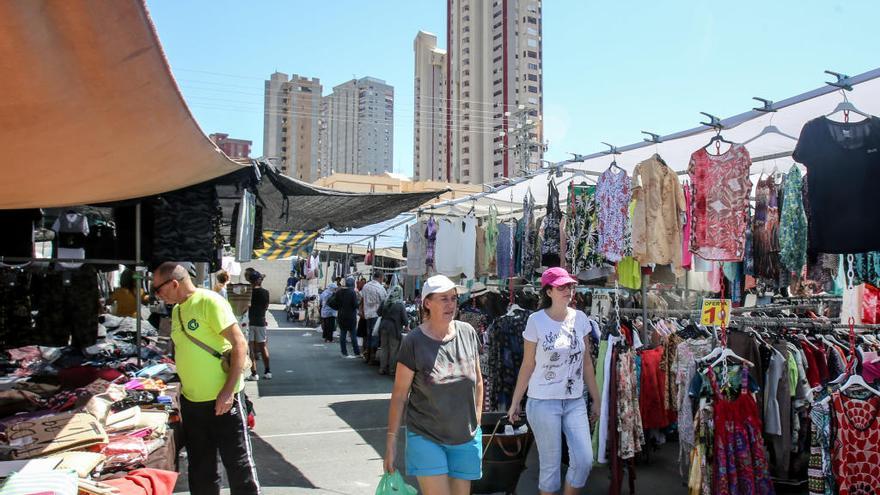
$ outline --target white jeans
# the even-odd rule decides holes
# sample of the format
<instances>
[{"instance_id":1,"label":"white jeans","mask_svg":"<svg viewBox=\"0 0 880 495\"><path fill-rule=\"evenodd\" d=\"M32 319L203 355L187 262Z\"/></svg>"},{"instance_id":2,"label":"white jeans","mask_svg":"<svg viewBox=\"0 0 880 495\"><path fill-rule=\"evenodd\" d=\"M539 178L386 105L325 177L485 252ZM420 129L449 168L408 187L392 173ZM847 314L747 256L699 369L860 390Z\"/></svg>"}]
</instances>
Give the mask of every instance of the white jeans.
<instances>
[{"instance_id":1,"label":"white jeans","mask_svg":"<svg viewBox=\"0 0 880 495\"><path fill-rule=\"evenodd\" d=\"M564 432L569 451L569 466L566 476L566 483L575 488L581 488L585 485L592 467L593 459L588 417L585 400L581 398L567 399L540 399L528 398L526 406L527 420L534 434L539 454L539 476L538 487L540 491L557 492L561 487L562 436Z\"/></svg>"}]
</instances>

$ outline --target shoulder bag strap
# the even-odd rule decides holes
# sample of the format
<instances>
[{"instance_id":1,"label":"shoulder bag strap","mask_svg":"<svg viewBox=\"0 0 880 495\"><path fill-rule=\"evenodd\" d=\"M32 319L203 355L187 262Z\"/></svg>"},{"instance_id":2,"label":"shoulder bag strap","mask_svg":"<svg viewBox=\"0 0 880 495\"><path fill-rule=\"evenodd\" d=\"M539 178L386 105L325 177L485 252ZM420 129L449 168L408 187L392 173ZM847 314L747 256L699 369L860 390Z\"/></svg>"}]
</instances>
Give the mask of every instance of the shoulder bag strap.
<instances>
[{"instance_id":1,"label":"shoulder bag strap","mask_svg":"<svg viewBox=\"0 0 880 495\"><path fill-rule=\"evenodd\" d=\"M181 332L185 335L195 344L199 347L212 355L216 358L222 360L223 358L222 354L217 351L198 339L189 334L184 326L183 321L181 314L181 309L179 305L175 309L177 310L177 314L179 322L181 326Z\"/></svg>"}]
</instances>

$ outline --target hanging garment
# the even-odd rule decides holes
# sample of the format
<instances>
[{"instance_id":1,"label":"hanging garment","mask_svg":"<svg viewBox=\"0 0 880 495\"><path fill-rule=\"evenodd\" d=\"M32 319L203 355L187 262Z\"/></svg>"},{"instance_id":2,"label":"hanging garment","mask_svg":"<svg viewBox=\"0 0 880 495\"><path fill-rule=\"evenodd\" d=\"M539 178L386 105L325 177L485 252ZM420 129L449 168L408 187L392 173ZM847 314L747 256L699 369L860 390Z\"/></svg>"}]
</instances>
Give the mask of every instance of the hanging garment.
<instances>
[{"instance_id":1,"label":"hanging garment","mask_svg":"<svg viewBox=\"0 0 880 495\"><path fill-rule=\"evenodd\" d=\"M407 275L424 275L426 272L426 244L425 233L427 221L418 221L408 227L407 240Z\"/></svg>"},{"instance_id":2,"label":"hanging garment","mask_svg":"<svg viewBox=\"0 0 880 495\"><path fill-rule=\"evenodd\" d=\"M661 373L660 362L664 352L663 346L640 352L642 367L640 383L640 410L643 429L657 429L664 428L669 425L669 413L665 406L663 395L666 388L666 375Z\"/></svg>"},{"instance_id":3,"label":"hanging garment","mask_svg":"<svg viewBox=\"0 0 880 495\"><path fill-rule=\"evenodd\" d=\"M832 468L831 455L831 420L829 402L814 402L810 410L811 429L810 440L810 456L808 470L808 487L810 495L834 495L836 484Z\"/></svg>"},{"instance_id":4,"label":"hanging garment","mask_svg":"<svg viewBox=\"0 0 880 495\"><path fill-rule=\"evenodd\" d=\"M26 344L26 340L33 336L32 303L31 274L18 269L0 269L0 349L4 350L19 347Z\"/></svg>"},{"instance_id":5,"label":"hanging garment","mask_svg":"<svg viewBox=\"0 0 880 495\"><path fill-rule=\"evenodd\" d=\"M823 116L806 123L802 129L798 143L793 154L794 160L807 166L809 207L809 248L813 251L825 253L855 253L880 250L880 229L865 227L880 225L880 210L876 204L876 184L880 183L880 119L873 117L859 122L847 123L835 122Z\"/></svg>"},{"instance_id":6,"label":"hanging garment","mask_svg":"<svg viewBox=\"0 0 880 495\"><path fill-rule=\"evenodd\" d=\"M534 198L529 190L523 200L523 228L521 240L521 268L520 272L524 278L529 279L533 276L539 266L535 263L539 261L536 249L537 241L537 232L535 224L535 216L534 212L535 204Z\"/></svg>"},{"instance_id":7,"label":"hanging garment","mask_svg":"<svg viewBox=\"0 0 880 495\"><path fill-rule=\"evenodd\" d=\"M486 251L485 239L486 235L485 228L478 224L475 228L476 239L475 240L476 244L475 259L475 276L480 277L489 275L488 268L486 261L488 257Z\"/></svg>"},{"instance_id":8,"label":"hanging garment","mask_svg":"<svg viewBox=\"0 0 880 495\"><path fill-rule=\"evenodd\" d=\"M503 280L514 276L513 271L513 251L514 245L513 232L515 229L510 222L503 222L498 225L498 237L496 249L496 258L497 274L498 278Z\"/></svg>"},{"instance_id":9,"label":"hanging garment","mask_svg":"<svg viewBox=\"0 0 880 495\"><path fill-rule=\"evenodd\" d=\"M566 224L568 236L568 245L566 250L567 262L571 269L571 273L577 275L585 271L601 266L603 261L602 257L598 251L598 221L595 198L595 186L570 184L569 193L569 209Z\"/></svg>"},{"instance_id":10,"label":"hanging garment","mask_svg":"<svg viewBox=\"0 0 880 495\"><path fill-rule=\"evenodd\" d=\"M649 264L671 264L677 276L681 274L681 263L682 229L681 216L685 208L684 195L676 173L656 154L650 158L638 164L633 172L633 197L637 200L632 222L632 235L633 255L643 266Z\"/></svg>"},{"instance_id":11,"label":"hanging garment","mask_svg":"<svg viewBox=\"0 0 880 495\"><path fill-rule=\"evenodd\" d=\"M154 203L153 242L153 261L156 265L162 262L172 260L183 260L193 262L207 262L211 264L211 273L220 269L222 248L224 240L219 230L222 213L218 200L215 186L211 184L202 184L163 195Z\"/></svg>"},{"instance_id":12,"label":"hanging garment","mask_svg":"<svg viewBox=\"0 0 880 495\"><path fill-rule=\"evenodd\" d=\"M636 369L635 353L632 349L618 353L616 382L617 388L617 418L616 427L619 434L618 443L618 454L620 459L631 459L642 450L642 446L645 442L644 429L651 427L642 424L646 415L638 413L641 409ZM645 373L641 373L644 379Z\"/></svg>"},{"instance_id":13,"label":"hanging garment","mask_svg":"<svg viewBox=\"0 0 880 495\"><path fill-rule=\"evenodd\" d=\"M739 261L743 259L745 232L748 221L748 204L752 185L749 175L751 162L747 149L740 144L733 144L728 151L720 155L710 155L705 148L701 148L692 154L688 171L692 185L693 205L693 222L691 236L691 251L708 260L725 261Z\"/></svg>"},{"instance_id":14,"label":"hanging garment","mask_svg":"<svg viewBox=\"0 0 880 495\"><path fill-rule=\"evenodd\" d=\"M426 267L429 274L432 274L436 272L435 259L436 241L438 230L437 223L432 216L426 223L425 229L426 251Z\"/></svg>"},{"instance_id":15,"label":"hanging garment","mask_svg":"<svg viewBox=\"0 0 880 495\"><path fill-rule=\"evenodd\" d=\"M518 372L522 362L524 350L522 334L525 329L530 311L520 309L511 312L496 319L489 328L490 340L488 354L489 369L495 370L495 375L492 386L494 393L493 402L499 410L507 410L510 405L516 383Z\"/></svg>"},{"instance_id":16,"label":"hanging garment","mask_svg":"<svg viewBox=\"0 0 880 495\"><path fill-rule=\"evenodd\" d=\"M89 228L87 219L84 215L74 212L67 212L59 216L53 224L52 228L56 233L56 250L58 258L75 259L85 259L85 249ZM63 262L58 264L65 268L79 268L83 263L77 263Z\"/></svg>"},{"instance_id":17,"label":"hanging garment","mask_svg":"<svg viewBox=\"0 0 880 495\"><path fill-rule=\"evenodd\" d=\"M780 274L779 259L779 224L778 195L776 185L772 176L759 180L755 191L756 203L754 220L752 224L753 232L753 252L756 277L774 280L778 279Z\"/></svg>"},{"instance_id":18,"label":"hanging garment","mask_svg":"<svg viewBox=\"0 0 880 495\"><path fill-rule=\"evenodd\" d=\"M627 236L627 224L629 220L628 210L631 197L631 181L625 170L621 169L618 173L609 168L599 177L596 189L596 200L598 207L598 233L599 237L598 252L610 261L615 262L619 261L626 253L626 246L631 243Z\"/></svg>"},{"instance_id":19,"label":"hanging garment","mask_svg":"<svg viewBox=\"0 0 880 495\"><path fill-rule=\"evenodd\" d=\"M463 273L466 278L474 278L476 250L476 218L472 216L461 218L450 219L444 218L438 221L438 228L435 253L435 264L436 272L451 277L460 277Z\"/></svg>"},{"instance_id":20,"label":"hanging garment","mask_svg":"<svg viewBox=\"0 0 880 495\"><path fill-rule=\"evenodd\" d=\"M836 435L831 446L832 464L840 495L880 494L880 397L871 394L865 399L847 397L840 392L834 392L832 398L836 430Z\"/></svg>"},{"instance_id":21,"label":"hanging garment","mask_svg":"<svg viewBox=\"0 0 880 495\"><path fill-rule=\"evenodd\" d=\"M89 264L75 270L42 272L34 275L31 280L32 306L37 312L35 319L35 330L27 338L29 344L63 347L70 342L73 346L81 349L94 344L97 340L98 320L98 307L97 303L99 296L96 272Z\"/></svg>"},{"instance_id":22,"label":"hanging garment","mask_svg":"<svg viewBox=\"0 0 880 495\"><path fill-rule=\"evenodd\" d=\"M461 243L458 248L459 264L461 268L461 272L467 278L472 280L475 276L476 248L477 230L476 232L477 220L474 216L470 215L460 219L460 235Z\"/></svg>"},{"instance_id":23,"label":"hanging garment","mask_svg":"<svg viewBox=\"0 0 880 495\"><path fill-rule=\"evenodd\" d=\"M747 494L772 494L774 490L770 477L764 444L761 434L761 423L755 401L748 391L747 367L743 367L740 388L734 400L728 400L722 393L710 366L708 374L714 395L714 435L713 494L718 495Z\"/></svg>"},{"instance_id":24,"label":"hanging garment","mask_svg":"<svg viewBox=\"0 0 880 495\"><path fill-rule=\"evenodd\" d=\"M677 345L676 360L673 366L677 388L676 403L678 414L678 422L680 449L679 457L680 467L684 466L683 462L696 444L694 414L691 399L688 395L688 387L696 372L696 361L709 354L714 346L709 340L700 340L690 339Z\"/></svg>"},{"instance_id":25,"label":"hanging garment","mask_svg":"<svg viewBox=\"0 0 880 495\"><path fill-rule=\"evenodd\" d=\"M497 215L498 215L497 207L492 203L489 207L489 213L485 227L485 258L484 262L490 275L497 273L497 244L499 235L499 231Z\"/></svg>"},{"instance_id":26,"label":"hanging garment","mask_svg":"<svg viewBox=\"0 0 880 495\"><path fill-rule=\"evenodd\" d=\"M461 248L461 225L457 219L442 218L437 221L437 226L436 245L434 255L434 264L436 272L451 277L461 276L461 267L459 261L459 251Z\"/></svg>"},{"instance_id":27,"label":"hanging garment","mask_svg":"<svg viewBox=\"0 0 880 495\"><path fill-rule=\"evenodd\" d=\"M779 242L780 248L780 260L785 269L793 273L799 273L807 260L807 221L801 192L803 188L803 179L799 167L795 165L786 175L782 185L783 195L783 201L780 220Z\"/></svg>"},{"instance_id":28,"label":"hanging garment","mask_svg":"<svg viewBox=\"0 0 880 495\"><path fill-rule=\"evenodd\" d=\"M556 267L560 266L560 222L562 218L562 212L559 202L559 193L554 182L551 178L548 185L548 197L546 209L547 214L542 221L541 225L541 229L543 233L541 237L541 265L547 267Z\"/></svg>"},{"instance_id":29,"label":"hanging garment","mask_svg":"<svg viewBox=\"0 0 880 495\"><path fill-rule=\"evenodd\" d=\"M682 230L682 268L689 271L691 268L693 255L690 250L691 229L692 219L692 204L691 187L687 180L683 185L683 189L685 201L685 221Z\"/></svg>"}]
</instances>

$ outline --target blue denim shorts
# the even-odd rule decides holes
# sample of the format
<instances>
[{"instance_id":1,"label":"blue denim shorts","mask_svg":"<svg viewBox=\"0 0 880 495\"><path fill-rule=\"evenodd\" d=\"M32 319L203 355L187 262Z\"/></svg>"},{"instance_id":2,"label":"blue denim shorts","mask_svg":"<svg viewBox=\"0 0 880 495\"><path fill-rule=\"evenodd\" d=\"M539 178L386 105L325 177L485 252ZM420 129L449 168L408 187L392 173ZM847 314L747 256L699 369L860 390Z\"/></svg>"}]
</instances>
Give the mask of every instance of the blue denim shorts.
<instances>
[{"instance_id":1,"label":"blue denim shorts","mask_svg":"<svg viewBox=\"0 0 880 495\"><path fill-rule=\"evenodd\" d=\"M478 428L474 439L466 443L455 445L439 444L413 432L407 430L406 441L406 471L409 476L424 476L447 475L453 478L468 480L479 480L482 476L482 431Z\"/></svg>"}]
</instances>

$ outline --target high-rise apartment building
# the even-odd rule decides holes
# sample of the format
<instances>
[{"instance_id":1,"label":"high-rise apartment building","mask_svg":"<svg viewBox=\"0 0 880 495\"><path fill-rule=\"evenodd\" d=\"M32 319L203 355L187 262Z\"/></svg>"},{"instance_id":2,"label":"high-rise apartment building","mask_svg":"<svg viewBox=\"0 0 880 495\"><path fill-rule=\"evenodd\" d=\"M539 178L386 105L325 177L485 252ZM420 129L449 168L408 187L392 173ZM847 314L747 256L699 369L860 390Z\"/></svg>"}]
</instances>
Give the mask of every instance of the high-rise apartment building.
<instances>
[{"instance_id":1,"label":"high-rise apartment building","mask_svg":"<svg viewBox=\"0 0 880 495\"><path fill-rule=\"evenodd\" d=\"M322 87L318 78L301 77L295 74L288 79L287 74L276 72L265 83L263 154L269 158L274 158L273 163L277 164L283 173L307 182L312 182L320 177L320 171Z\"/></svg>"},{"instance_id":2,"label":"high-rise apartment building","mask_svg":"<svg viewBox=\"0 0 880 495\"><path fill-rule=\"evenodd\" d=\"M326 97L327 147L327 168L337 173L368 174L376 175L393 170L393 146L394 88L382 80L370 77L354 79L334 87L332 93Z\"/></svg>"},{"instance_id":3,"label":"high-rise apartment building","mask_svg":"<svg viewBox=\"0 0 880 495\"><path fill-rule=\"evenodd\" d=\"M252 141L233 138L230 138L228 134L224 133L214 133L209 135L209 139L216 144L229 158L249 158L251 153Z\"/></svg>"},{"instance_id":4,"label":"high-rise apartment building","mask_svg":"<svg viewBox=\"0 0 880 495\"><path fill-rule=\"evenodd\" d=\"M438 48L436 35L420 31L414 41L415 68L414 73L414 177L416 181L422 180L449 181L447 166L446 70L447 58L446 51Z\"/></svg>"},{"instance_id":5,"label":"high-rise apartment building","mask_svg":"<svg viewBox=\"0 0 880 495\"><path fill-rule=\"evenodd\" d=\"M447 85L446 89L447 119L447 171L453 181L476 184L491 183L502 177L513 177L540 166L543 150L539 144L543 141L542 115L543 111L542 60L542 0L448 0L447 37Z\"/></svg>"}]
</instances>

